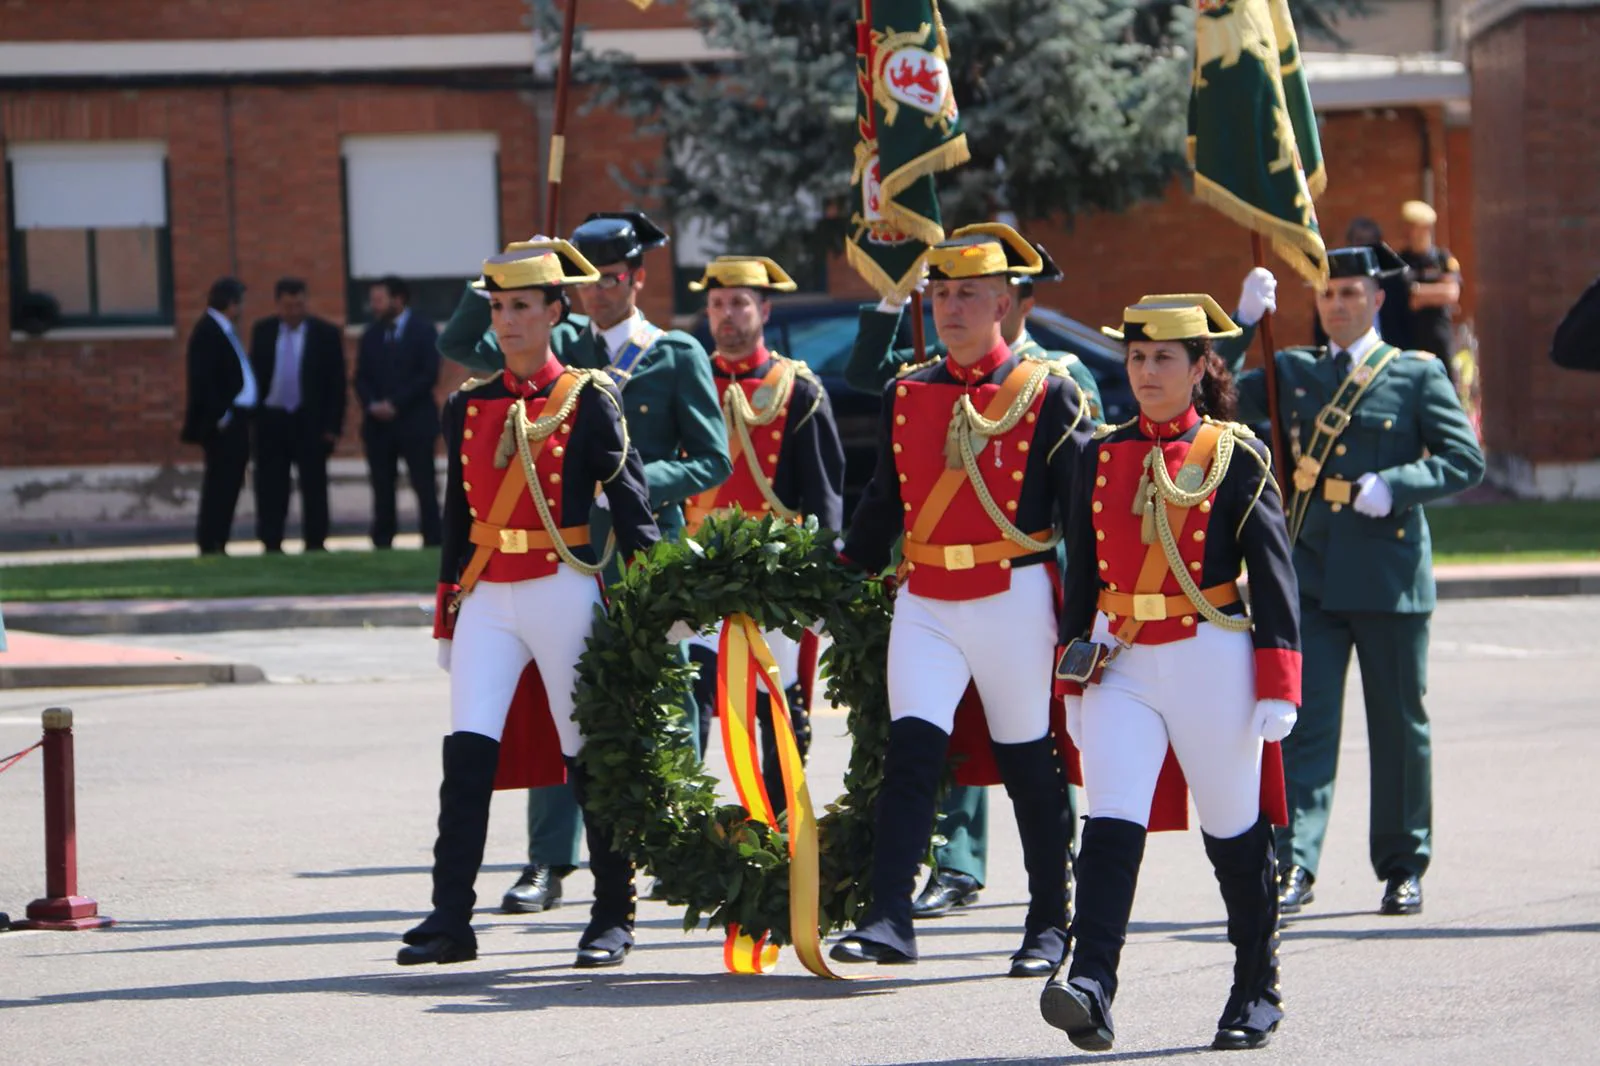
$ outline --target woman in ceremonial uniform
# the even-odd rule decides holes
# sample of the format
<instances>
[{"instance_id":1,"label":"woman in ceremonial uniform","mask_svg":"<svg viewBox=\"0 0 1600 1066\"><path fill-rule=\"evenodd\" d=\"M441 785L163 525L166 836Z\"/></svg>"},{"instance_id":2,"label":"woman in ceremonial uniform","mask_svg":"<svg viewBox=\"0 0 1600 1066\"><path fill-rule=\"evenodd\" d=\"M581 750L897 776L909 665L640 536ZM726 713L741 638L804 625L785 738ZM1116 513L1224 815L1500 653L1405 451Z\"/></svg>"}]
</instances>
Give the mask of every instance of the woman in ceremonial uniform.
<instances>
[{"instance_id":1,"label":"woman in ceremonial uniform","mask_svg":"<svg viewBox=\"0 0 1600 1066\"><path fill-rule=\"evenodd\" d=\"M488 292L495 333L505 357L504 371L468 382L446 402L444 417L448 464L440 582L435 619L441 664L450 672L452 733L444 739L444 771L433 876L433 913L406 934L397 961L402 965L469 961L477 956L470 922L506 717L526 665L536 660L567 774L582 802L586 774L576 758L584 742L573 716L575 672L602 596L596 576L612 554L590 543L589 510L601 490L610 509L616 549L628 557L658 541L639 455L628 440L616 385L603 372L564 368L550 351L550 334L562 315L562 287L595 282L597 271L566 240L533 240L486 261L477 286ZM576 966L618 965L631 947L634 907L632 866L590 818L587 839L596 886L591 922L580 941Z\"/></svg>"},{"instance_id":2,"label":"woman in ceremonial uniform","mask_svg":"<svg viewBox=\"0 0 1600 1066\"><path fill-rule=\"evenodd\" d=\"M1041 1014L1083 1050L1112 1048L1111 1002L1153 805L1170 747L1195 798L1207 853L1221 888L1236 956L1233 986L1215 1035L1214 1048L1262 1047L1282 1018L1276 950L1278 918L1272 829L1263 806L1281 807L1281 761L1263 742L1280 740L1293 726L1301 693L1297 587L1280 499L1266 447L1232 417L1233 383L1211 344L1239 331L1209 296L1157 296L1125 309L1123 329L1105 332L1126 342L1129 374L1141 414L1125 425L1102 427L1084 456L1065 530L1069 558L1056 683L1067 698L1068 729L1080 750L1089 809L1077 865L1077 894L1069 961L1052 976L1041 997ZM1251 614L1246 614L1237 586L1242 564L1249 570Z\"/></svg>"}]
</instances>

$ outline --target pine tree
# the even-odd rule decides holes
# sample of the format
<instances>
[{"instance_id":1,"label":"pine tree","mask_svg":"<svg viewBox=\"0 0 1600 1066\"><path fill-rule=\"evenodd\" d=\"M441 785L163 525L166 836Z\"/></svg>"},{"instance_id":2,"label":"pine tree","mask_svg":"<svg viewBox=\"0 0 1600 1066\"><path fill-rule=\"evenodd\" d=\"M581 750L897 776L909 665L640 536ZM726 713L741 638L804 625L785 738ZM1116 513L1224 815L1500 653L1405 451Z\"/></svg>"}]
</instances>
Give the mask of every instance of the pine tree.
<instances>
[{"instance_id":1,"label":"pine tree","mask_svg":"<svg viewBox=\"0 0 1600 1066\"><path fill-rule=\"evenodd\" d=\"M973 159L940 179L946 225L988 218L1004 210L1026 219L1120 209L1161 194L1184 167L1183 143L1191 67L1192 10L1185 2L1120 0L940 0L952 48L951 76ZM711 48L732 58L671 72L648 71L620 56L580 53L576 75L595 89L595 102L633 118L642 132L660 135L668 148L659 164L614 177L637 194L658 197L676 223L712 224L733 251L782 255L801 264L840 250L846 229L850 163L855 139L854 46L859 0L683 0ZM1297 0L1318 16L1296 15L1311 31L1331 27L1328 17L1359 0Z\"/></svg>"}]
</instances>

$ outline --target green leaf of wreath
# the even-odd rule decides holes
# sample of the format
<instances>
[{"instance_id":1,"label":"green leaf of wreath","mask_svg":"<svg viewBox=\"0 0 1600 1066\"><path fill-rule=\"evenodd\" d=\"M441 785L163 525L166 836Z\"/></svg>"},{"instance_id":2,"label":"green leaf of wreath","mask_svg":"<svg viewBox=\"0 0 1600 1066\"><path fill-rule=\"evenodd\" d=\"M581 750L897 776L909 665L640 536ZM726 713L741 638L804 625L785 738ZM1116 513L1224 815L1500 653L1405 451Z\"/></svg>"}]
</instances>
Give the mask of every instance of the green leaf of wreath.
<instances>
[{"instance_id":1,"label":"green leaf of wreath","mask_svg":"<svg viewBox=\"0 0 1600 1066\"><path fill-rule=\"evenodd\" d=\"M736 923L755 937L766 929L775 943L790 943L787 839L783 832L750 820L738 805L717 805L713 780L695 759L680 703L691 677L663 636L680 619L698 628L714 626L733 613L747 613L765 628L799 629L821 618L834 641L823 660L828 700L850 708L846 723L853 742L843 793L820 819L820 910L824 933L855 923L869 901L864 875L872 865L872 816L881 782L889 719L885 670L890 616L889 601L881 584L838 562L829 532L768 517L761 520L737 517L709 519L691 543L663 542L626 568L621 580L609 589L610 605L595 627L579 666L574 714L587 740L581 757L590 776L588 801L598 822L611 826L617 845L651 868L668 900L686 905L686 930L704 916L709 928Z\"/></svg>"}]
</instances>

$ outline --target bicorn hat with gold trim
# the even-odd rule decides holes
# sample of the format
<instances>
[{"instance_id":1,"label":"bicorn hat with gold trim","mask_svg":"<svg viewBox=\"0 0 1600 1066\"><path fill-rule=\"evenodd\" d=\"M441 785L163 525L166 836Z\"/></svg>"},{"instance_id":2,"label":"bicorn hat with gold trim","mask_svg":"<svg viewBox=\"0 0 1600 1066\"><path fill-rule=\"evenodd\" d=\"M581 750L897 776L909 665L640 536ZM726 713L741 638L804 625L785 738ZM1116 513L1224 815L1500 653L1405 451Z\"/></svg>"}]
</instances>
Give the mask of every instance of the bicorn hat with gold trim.
<instances>
[{"instance_id":1,"label":"bicorn hat with gold trim","mask_svg":"<svg viewBox=\"0 0 1600 1066\"><path fill-rule=\"evenodd\" d=\"M1006 276L1030 281L1042 272L1044 263L1035 247L1012 228L1002 223L979 223L956 229L947 240L931 246L924 254L930 280L953 280L994 276Z\"/></svg>"},{"instance_id":2,"label":"bicorn hat with gold trim","mask_svg":"<svg viewBox=\"0 0 1600 1066\"><path fill-rule=\"evenodd\" d=\"M598 280L599 272L569 241L558 239L538 239L510 244L503 253L484 260L481 278L471 283L473 288L490 291L503 291L554 287L592 283Z\"/></svg>"},{"instance_id":3,"label":"bicorn hat with gold trim","mask_svg":"<svg viewBox=\"0 0 1600 1066\"><path fill-rule=\"evenodd\" d=\"M707 264L701 279L689 283L688 287L691 292L700 292L710 288L751 288L759 291L788 293L797 290L797 284L778 263L769 257L753 256L723 255Z\"/></svg>"},{"instance_id":4,"label":"bicorn hat with gold trim","mask_svg":"<svg viewBox=\"0 0 1600 1066\"><path fill-rule=\"evenodd\" d=\"M1103 334L1121 341L1175 341L1239 337L1242 331L1211 296L1204 294L1145 295L1138 303L1125 308L1122 328L1102 327Z\"/></svg>"}]
</instances>

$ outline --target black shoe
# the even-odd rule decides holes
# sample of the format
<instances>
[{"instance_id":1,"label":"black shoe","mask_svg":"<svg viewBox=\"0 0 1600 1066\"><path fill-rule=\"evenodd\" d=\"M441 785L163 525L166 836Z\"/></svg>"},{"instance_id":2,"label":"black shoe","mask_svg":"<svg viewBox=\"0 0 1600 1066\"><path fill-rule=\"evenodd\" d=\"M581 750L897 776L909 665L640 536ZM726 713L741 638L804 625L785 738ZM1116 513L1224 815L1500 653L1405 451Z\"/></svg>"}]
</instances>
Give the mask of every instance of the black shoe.
<instances>
[{"instance_id":1,"label":"black shoe","mask_svg":"<svg viewBox=\"0 0 1600 1066\"><path fill-rule=\"evenodd\" d=\"M631 942L611 949L597 946L579 947L573 964L575 968L603 968L621 965L631 949Z\"/></svg>"},{"instance_id":2,"label":"black shoe","mask_svg":"<svg viewBox=\"0 0 1600 1066\"><path fill-rule=\"evenodd\" d=\"M408 944L400 949L396 957L397 964L404 966L428 964L447 964L471 961L477 958L476 945L458 941L446 935L438 934L418 944Z\"/></svg>"},{"instance_id":3,"label":"black shoe","mask_svg":"<svg viewBox=\"0 0 1600 1066\"><path fill-rule=\"evenodd\" d=\"M525 867L517 882L507 891L502 900L501 912L506 914L537 913L557 908L561 902L563 893L562 879L572 872L572 867L535 864Z\"/></svg>"},{"instance_id":4,"label":"black shoe","mask_svg":"<svg viewBox=\"0 0 1600 1066\"><path fill-rule=\"evenodd\" d=\"M1278 1027L1275 1023L1265 1031L1246 1027L1218 1028L1211 1047L1216 1050L1251 1050L1267 1046L1270 1042L1271 1034Z\"/></svg>"},{"instance_id":5,"label":"black shoe","mask_svg":"<svg viewBox=\"0 0 1600 1066\"><path fill-rule=\"evenodd\" d=\"M836 961L848 963L875 963L883 965L899 965L914 964L916 959L892 947L852 936L838 941L830 951L830 958Z\"/></svg>"},{"instance_id":6,"label":"black shoe","mask_svg":"<svg viewBox=\"0 0 1600 1066\"><path fill-rule=\"evenodd\" d=\"M1291 864L1283 873L1280 879L1279 896L1279 914L1284 915L1299 913L1305 905L1312 903L1315 898L1313 888L1315 877L1303 867Z\"/></svg>"},{"instance_id":7,"label":"black shoe","mask_svg":"<svg viewBox=\"0 0 1600 1066\"><path fill-rule=\"evenodd\" d=\"M1055 968L1057 964L1046 959L1028 956L1013 956L1007 976L1034 978L1041 976L1048 976Z\"/></svg>"},{"instance_id":8,"label":"black shoe","mask_svg":"<svg viewBox=\"0 0 1600 1066\"><path fill-rule=\"evenodd\" d=\"M1082 978L1069 981L1059 974L1047 983L1041 995L1040 1004L1041 1015L1048 1024L1065 1032L1074 1046L1087 1051L1105 1051L1113 1049L1114 1035L1110 1022L1092 988Z\"/></svg>"},{"instance_id":9,"label":"black shoe","mask_svg":"<svg viewBox=\"0 0 1600 1066\"><path fill-rule=\"evenodd\" d=\"M1415 874L1395 874L1388 878L1385 892L1381 900L1380 914L1393 916L1412 915L1422 912L1423 900L1420 876Z\"/></svg>"},{"instance_id":10,"label":"black shoe","mask_svg":"<svg viewBox=\"0 0 1600 1066\"><path fill-rule=\"evenodd\" d=\"M976 902L982 885L970 875L956 871L936 870L932 872L926 885L913 903L912 915L915 920L942 917L955 908L968 906Z\"/></svg>"}]
</instances>

